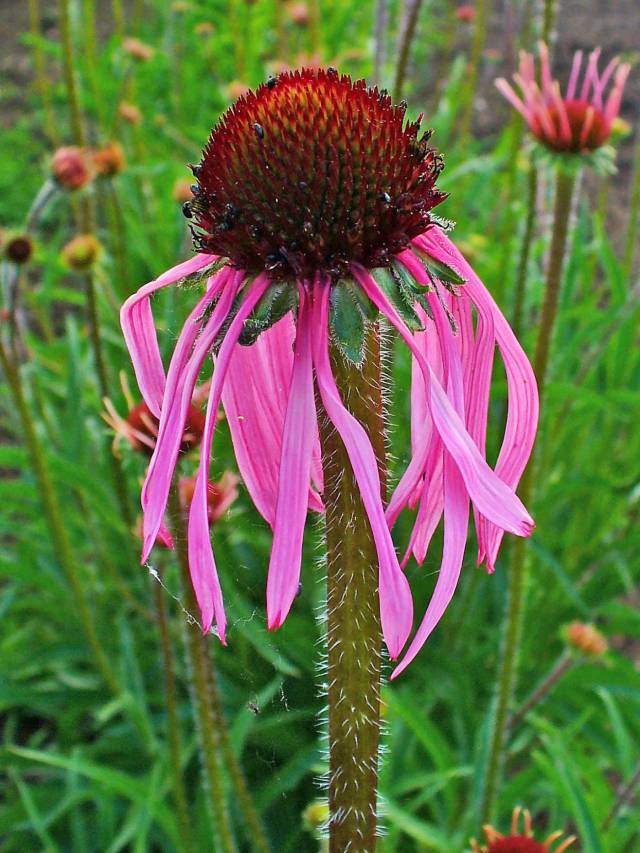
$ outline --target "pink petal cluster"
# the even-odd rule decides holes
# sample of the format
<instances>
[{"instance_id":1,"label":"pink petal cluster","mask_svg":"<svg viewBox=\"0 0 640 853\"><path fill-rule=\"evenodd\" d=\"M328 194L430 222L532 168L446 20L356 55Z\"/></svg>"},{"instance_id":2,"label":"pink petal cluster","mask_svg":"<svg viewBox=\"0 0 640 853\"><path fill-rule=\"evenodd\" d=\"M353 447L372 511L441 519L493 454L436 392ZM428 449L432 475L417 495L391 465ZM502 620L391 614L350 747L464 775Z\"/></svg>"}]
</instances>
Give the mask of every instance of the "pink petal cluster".
<instances>
[{"instance_id":1,"label":"pink petal cluster","mask_svg":"<svg viewBox=\"0 0 640 853\"><path fill-rule=\"evenodd\" d=\"M569 80L563 96L559 82L552 77L547 46L542 41L539 45L540 61L540 86L537 81L534 56L525 52L521 52L519 70L513 77L520 90L520 97L506 79L500 78L495 81L498 89L523 116L535 137L549 148L562 152L582 152L596 149L603 145L610 136L613 124L619 113L624 88L631 66L620 63L619 58L612 59L601 73L598 69L600 49L596 49L589 55L581 83L580 78L583 66L583 55L581 50L575 54ZM613 84L605 100L605 90L612 79Z\"/></svg>"},{"instance_id":2,"label":"pink petal cluster","mask_svg":"<svg viewBox=\"0 0 640 853\"><path fill-rule=\"evenodd\" d=\"M256 507L274 531L267 583L268 628L280 628L293 604L299 585L303 534L308 509L322 513L322 477L314 381L323 407L345 445L371 526L379 561L379 599L383 634L392 660L399 657L413 628L413 602L410 588L390 532L403 507L418 506L408 551L421 563L440 519L444 518L444 551L436 589L395 676L415 657L450 602L461 570L467 537L470 503L473 507L480 557L492 571L504 531L527 537L534 524L514 491L530 455L537 427L538 399L532 368L492 297L444 232L434 225L395 258L420 284L430 284L417 252L425 253L459 272L467 280L456 297L439 285L427 292L432 319L418 306L426 331L413 334L371 274L362 266L351 264L352 277L408 346L413 356L412 403L412 459L386 507L383 503L375 454L365 430L344 405L330 367L329 346L330 279L323 274L297 282L299 297L297 316L290 312L248 347L237 344L243 325L272 282L264 272L251 280L243 271L226 265L212 274L179 336L166 374L161 360L151 310L151 294L217 261L214 255L200 254L168 271L127 299L120 317L142 395L151 412L159 418L158 436L142 492L145 562L158 535L165 536L163 518L185 424L199 372L224 329L212 376L198 472L189 511L188 548L191 574L205 632L215 623L220 640L225 644L226 618L210 537L208 495L209 471L218 407L224 405L240 473ZM496 344L505 365L509 396L506 430L495 470L484 459L491 374Z\"/></svg>"}]
</instances>

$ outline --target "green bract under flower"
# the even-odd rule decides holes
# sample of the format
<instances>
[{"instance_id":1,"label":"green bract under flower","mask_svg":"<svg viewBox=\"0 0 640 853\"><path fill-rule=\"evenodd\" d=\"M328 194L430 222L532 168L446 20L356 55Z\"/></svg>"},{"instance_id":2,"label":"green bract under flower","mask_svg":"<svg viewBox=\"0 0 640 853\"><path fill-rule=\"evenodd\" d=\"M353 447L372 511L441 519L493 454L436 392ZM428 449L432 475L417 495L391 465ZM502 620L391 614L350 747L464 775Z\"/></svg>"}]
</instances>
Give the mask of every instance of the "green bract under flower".
<instances>
[{"instance_id":1,"label":"green bract under flower","mask_svg":"<svg viewBox=\"0 0 640 853\"><path fill-rule=\"evenodd\" d=\"M442 158L428 145L429 131L418 137L421 121L405 122L405 105L394 106L387 94L335 71L306 69L275 78L237 100L213 130L199 165L192 167L197 180L193 201L185 206L185 214L193 219L195 240L199 250L228 257L234 264L250 273L268 272L273 279L309 279L317 273L329 274L335 281L354 262L370 268L390 266L391 258L431 225L430 211L447 196L434 186L443 165Z\"/></svg>"}]
</instances>

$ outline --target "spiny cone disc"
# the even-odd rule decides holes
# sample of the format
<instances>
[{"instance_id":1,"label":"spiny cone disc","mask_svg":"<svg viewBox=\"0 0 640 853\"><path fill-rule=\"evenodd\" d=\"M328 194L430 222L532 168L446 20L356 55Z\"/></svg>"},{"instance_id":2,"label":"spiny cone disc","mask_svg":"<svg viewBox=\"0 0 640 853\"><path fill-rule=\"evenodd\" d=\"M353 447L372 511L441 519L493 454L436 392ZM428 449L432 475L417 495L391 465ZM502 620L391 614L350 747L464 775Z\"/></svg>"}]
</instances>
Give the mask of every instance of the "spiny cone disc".
<instances>
[{"instance_id":1,"label":"spiny cone disc","mask_svg":"<svg viewBox=\"0 0 640 853\"><path fill-rule=\"evenodd\" d=\"M405 123L405 105L393 106L388 95L332 70L305 70L284 74L240 98L213 129L200 164L192 168L198 182L186 211L194 220L194 238L199 249L228 257L238 266L255 273L265 270L274 278L308 278L320 271L338 277L350 262L358 262L369 268L388 265L390 258L431 225L429 211L447 196L434 186L443 165L442 158L428 146L429 132L417 139L421 121Z\"/></svg>"}]
</instances>

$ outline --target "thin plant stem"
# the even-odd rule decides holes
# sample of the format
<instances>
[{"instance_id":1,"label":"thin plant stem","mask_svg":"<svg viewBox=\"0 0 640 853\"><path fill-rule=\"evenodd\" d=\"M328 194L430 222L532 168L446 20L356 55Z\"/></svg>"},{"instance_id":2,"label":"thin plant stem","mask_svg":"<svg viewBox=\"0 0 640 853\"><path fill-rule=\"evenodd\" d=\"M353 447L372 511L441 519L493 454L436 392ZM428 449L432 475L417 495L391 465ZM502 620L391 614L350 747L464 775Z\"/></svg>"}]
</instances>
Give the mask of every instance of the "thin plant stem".
<instances>
[{"instance_id":1,"label":"thin plant stem","mask_svg":"<svg viewBox=\"0 0 640 853\"><path fill-rule=\"evenodd\" d=\"M389 7L388 0L377 0L375 14L374 37L374 48L373 85L381 86L386 56L386 50L387 36L389 24Z\"/></svg>"},{"instance_id":2,"label":"thin plant stem","mask_svg":"<svg viewBox=\"0 0 640 853\"><path fill-rule=\"evenodd\" d=\"M382 642L378 598L378 562L370 528L344 445L320 407L320 435L323 465L327 560L327 666L329 749L329 853L342 853L347 850L374 851L376 846L378 760L380 736L380 679ZM366 430L376 453L384 493L386 489L385 431L381 385L380 339L377 325L371 325L367 338L365 358L362 369L346 362L334 346L331 352L332 369L344 403Z\"/></svg>"},{"instance_id":3,"label":"thin plant stem","mask_svg":"<svg viewBox=\"0 0 640 853\"><path fill-rule=\"evenodd\" d=\"M62 510L54 488L43 448L35 428L24 393L20 373L17 366L9 357L3 344L0 339L0 364L7 380L13 399L22 430L22 434L38 486L45 519L56 555L70 588L79 620L97 667L108 689L116 696L120 694L120 685L104 651L95 629L94 622L85 592L79 566L76 561L64 521Z\"/></svg>"},{"instance_id":4,"label":"thin plant stem","mask_svg":"<svg viewBox=\"0 0 640 853\"><path fill-rule=\"evenodd\" d=\"M75 74L70 22L70 5L69 0L59 0L59 24L62 53L62 61L63 73L70 113L72 135L77 146L84 147L85 143L85 136L82 118Z\"/></svg>"},{"instance_id":5,"label":"thin plant stem","mask_svg":"<svg viewBox=\"0 0 640 853\"><path fill-rule=\"evenodd\" d=\"M522 633L528 573L528 555L525 538L518 538L513 542L509 582L509 591L495 704L481 808L481 826L491 821L503 766L508 716L515 689ZM550 349L557 313L576 176L558 169L557 173L551 246L548 260L544 298L533 362L533 368L542 405L547 378ZM530 505L534 494L534 473L535 453L533 453L521 481L519 492L524 505Z\"/></svg>"},{"instance_id":6,"label":"thin plant stem","mask_svg":"<svg viewBox=\"0 0 640 853\"><path fill-rule=\"evenodd\" d=\"M310 52L312 57L321 57L321 44L320 21L320 5L319 0L308 0L308 13L309 17L308 22L309 40Z\"/></svg>"},{"instance_id":7,"label":"thin plant stem","mask_svg":"<svg viewBox=\"0 0 640 853\"><path fill-rule=\"evenodd\" d=\"M119 39L124 38L125 28L123 4L121 0L112 0L112 14L115 32Z\"/></svg>"},{"instance_id":8,"label":"thin plant stem","mask_svg":"<svg viewBox=\"0 0 640 853\"><path fill-rule=\"evenodd\" d=\"M64 76L71 117L71 125L75 144L81 148L85 146L85 136L75 76L69 12L69 0L60 0L59 5L60 14L59 21L62 50ZM101 398L110 397L108 377L103 353L100 333L96 286L93 273L91 269L83 278L90 339ZM111 469L121 514L125 524L129 529L133 523L133 518L127 491L125 474L118 458L109 453ZM95 230L94 213L90 198L87 194L81 194L77 208L77 223L80 233L91 234Z\"/></svg>"},{"instance_id":9,"label":"thin plant stem","mask_svg":"<svg viewBox=\"0 0 640 853\"><path fill-rule=\"evenodd\" d=\"M556 21L558 0L544 0L541 38L548 46L554 34Z\"/></svg>"},{"instance_id":10,"label":"thin plant stem","mask_svg":"<svg viewBox=\"0 0 640 853\"><path fill-rule=\"evenodd\" d=\"M112 239L113 253L118 281L117 293L122 296L128 296L128 275L125 230L125 222L117 190L111 179L106 179L103 184L107 202L109 222Z\"/></svg>"},{"instance_id":11,"label":"thin plant stem","mask_svg":"<svg viewBox=\"0 0 640 853\"><path fill-rule=\"evenodd\" d=\"M551 671L520 707L511 717L508 722L508 730L514 730L529 712L541 702L566 673L570 671L577 663L576 658L566 652L556 664Z\"/></svg>"},{"instance_id":12,"label":"thin plant stem","mask_svg":"<svg viewBox=\"0 0 640 853\"><path fill-rule=\"evenodd\" d=\"M630 277L632 273L633 269L638 240L640 236L639 232L640 206L640 141L636 150L635 159L634 174L631 193L629 213L625 243L625 247L623 261L623 269L626 277Z\"/></svg>"},{"instance_id":13,"label":"thin plant stem","mask_svg":"<svg viewBox=\"0 0 640 853\"><path fill-rule=\"evenodd\" d=\"M165 680L165 703L167 714L167 734L172 777L173 796L180 832L181 849L187 853L194 849L191 833L191 823L182 768L182 741L178 713L178 700L175 671L174 653L169 628L168 616L163 586L158 580L152 579L154 606L159 635L162 664Z\"/></svg>"},{"instance_id":14,"label":"thin plant stem","mask_svg":"<svg viewBox=\"0 0 640 853\"><path fill-rule=\"evenodd\" d=\"M234 752L221 703L214 660L212 651L210 649L205 659L207 670L207 677L213 710L218 726L223 760L229 776L238 807L243 816L246 834L255 850L259 853L269 853L270 847L250 794L240 763Z\"/></svg>"},{"instance_id":15,"label":"thin plant stem","mask_svg":"<svg viewBox=\"0 0 640 853\"><path fill-rule=\"evenodd\" d=\"M224 782L220 760L221 752L220 731L209 688L206 639L202 635L199 623L195 619L184 621L184 642L190 674L190 685L201 750L201 759L208 805L214 822L217 836L215 849L225 853L234 853L235 847L224 791ZM191 614L198 612L190 577L185 521L177 489L174 484L169 495L168 510L175 543L185 609Z\"/></svg>"},{"instance_id":16,"label":"thin plant stem","mask_svg":"<svg viewBox=\"0 0 640 853\"><path fill-rule=\"evenodd\" d=\"M397 59L393 91L394 101L399 102L402 98L413 40L415 35L422 0L405 0L397 48Z\"/></svg>"},{"instance_id":17,"label":"thin plant stem","mask_svg":"<svg viewBox=\"0 0 640 853\"><path fill-rule=\"evenodd\" d=\"M92 104L97 113L98 123L102 129L105 125L103 111L104 99L101 94L96 59L98 55L95 22L95 0L83 0L82 22L83 26L83 38L84 56L92 98Z\"/></svg>"},{"instance_id":18,"label":"thin plant stem","mask_svg":"<svg viewBox=\"0 0 640 853\"><path fill-rule=\"evenodd\" d=\"M469 65L467 84L464 90L464 100L459 132L460 144L463 150L468 141L470 135L480 67L486 41L489 15L491 10L491 0L477 0L475 7L476 13L474 34Z\"/></svg>"},{"instance_id":19,"label":"thin plant stem","mask_svg":"<svg viewBox=\"0 0 640 853\"><path fill-rule=\"evenodd\" d=\"M44 55L40 43L42 36L40 29L40 17L41 17L39 0L28 0L30 34L32 38L32 47L36 85L39 91L44 110L45 120L45 133L55 148L59 143L59 137L53 111L49 78L46 71Z\"/></svg>"},{"instance_id":20,"label":"thin plant stem","mask_svg":"<svg viewBox=\"0 0 640 853\"><path fill-rule=\"evenodd\" d=\"M593 215L594 233L594 238L598 235L601 230L605 228L606 222L608 204L610 183L608 175L604 175L600 180L596 203L596 208ZM594 250L587 266L587 272L583 277L586 290L585 296L590 294L588 293L596 287L596 276L598 271L599 261L598 253Z\"/></svg>"},{"instance_id":21,"label":"thin plant stem","mask_svg":"<svg viewBox=\"0 0 640 853\"><path fill-rule=\"evenodd\" d=\"M601 828L603 831L607 830L622 808L629 802L640 782L640 764L638 764L631 778L623 787L619 789L616 799L611 809L602 824Z\"/></svg>"},{"instance_id":22,"label":"thin plant stem","mask_svg":"<svg viewBox=\"0 0 640 853\"><path fill-rule=\"evenodd\" d=\"M537 168L531 167L528 174L527 199L527 211L519 258L514 298L512 327L515 335L519 337L522 331L523 320L526 292L527 274L535 228L537 208L538 180Z\"/></svg>"},{"instance_id":23,"label":"thin plant stem","mask_svg":"<svg viewBox=\"0 0 640 853\"><path fill-rule=\"evenodd\" d=\"M229 26L232 38L236 73L237 78L243 81L246 79L246 45L244 35L242 31L241 12L241 4L240 0L231 0L229 11Z\"/></svg>"}]
</instances>

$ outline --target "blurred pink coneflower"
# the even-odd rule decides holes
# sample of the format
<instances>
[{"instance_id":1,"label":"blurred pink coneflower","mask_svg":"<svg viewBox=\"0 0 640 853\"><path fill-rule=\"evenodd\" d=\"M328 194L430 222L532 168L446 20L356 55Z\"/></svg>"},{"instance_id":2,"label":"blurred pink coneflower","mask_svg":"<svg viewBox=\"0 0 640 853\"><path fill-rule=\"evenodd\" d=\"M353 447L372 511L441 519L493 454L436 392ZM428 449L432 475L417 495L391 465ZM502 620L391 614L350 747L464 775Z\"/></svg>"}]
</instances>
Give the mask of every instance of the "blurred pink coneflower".
<instances>
[{"instance_id":1,"label":"blurred pink coneflower","mask_svg":"<svg viewBox=\"0 0 640 853\"><path fill-rule=\"evenodd\" d=\"M520 90L520 96L503 77L495 81L498 89L524 117L531 132L545 146L555 151L576 153L592 151L602 146L608 139L619 113L624 86L631 66L620 62L619 58L613 58L601 73L598 69L600 49L595 49L588 57L582 80L583 54L581 50L575 54L567 87L563 95L559 82L552 77L547 46L539 42L541 86L537 82L534 56L525 52L521 52L519 70L513 77ZM605 91L612 80L609 94L605 97Z\"/></svg>"}]
</instances>

